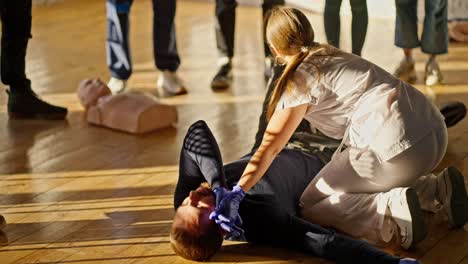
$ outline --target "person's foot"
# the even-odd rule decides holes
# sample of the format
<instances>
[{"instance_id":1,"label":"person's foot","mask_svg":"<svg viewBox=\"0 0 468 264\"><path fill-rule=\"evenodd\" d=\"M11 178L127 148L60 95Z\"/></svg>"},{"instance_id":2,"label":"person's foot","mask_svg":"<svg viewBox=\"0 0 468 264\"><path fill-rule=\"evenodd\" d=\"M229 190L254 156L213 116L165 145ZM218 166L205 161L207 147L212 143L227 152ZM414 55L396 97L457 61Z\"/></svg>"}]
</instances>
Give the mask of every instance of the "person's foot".
<instances>
[{"instance_id":1,"label":"person's foot","mask_svg":"<svg viewBox=\"0 0 468 264\"><path fill-rule=\"evenodd\" d=\"M7 91L8 97L8 114L11 119L33 119L56 120L61 120L65 118L67 114L67 109L62 107L52 105L42 100L32 91L30 87L29 81L26 88L19 93L15 92Z\"/></svg>"},{"instance_id":2,"label":"person's foot","mask_svg":"<svg viewBox=\"0 0 468 264\"><path fill-rule=\"evenodd\" d=\"M417 76L416 78L415 64L413 59L409 57L404 57L397 68L394 73L394 76L406 82L411 84L416 82Z\"/></svg>"},{"instance_id":3,"label":"person's foot","mask_svg":"<svg viewBox=\"0 0 468 264\"><path fill-rule=\"evenodd\" d=\"M112 76L107 85L113 94L117 94L124 91L127 87L127 80L124 80L113 77Z\"/></svg>"},{"instance_id":4,"label":"person's foot","mask_svg":"<svg viewBox=\"0 0 468 264\"><path fill-rule=\"evenodd\" d=\"M438 175L437 180L437 193L436 195L440 203L442 203L444 210L448 216L449 226L454 228L463 226L467 223L468 219L468 200L467 193L465 187L464 177L460 171L456 167L452 167L452 166L445 169L442 173Z\"/></svg>"},{"instance_id":5,"label":"person's foot","mask_svg":"<svg viewBox=\"0 0 468 264\"><path fill-rule=\"evenodd\" d=\"M232 64L230 63L226 63L220 67L218 71L214 77L211 83L211 89L215 91L219 91L227 89L231 85L232 79Z\"/></svg>"},{"instance_id":6,"label":"person's foot","mask_svg":"<svg viewBox=\"0 0 468 264\"><path fill-rule=\"evenodd\" d=\"M404 258L406 259L400 259L399 264L420 264L422 263L417 260L408 258Z\"/></svg>"},{"instance_id":7,"label":"person's foot","mask_svg":"<svg viewBox=\"0 0 468 264\"><path fill-rule=\"evenodd\" d=\"M165 97L168 96L173 96L187 94L187 90L185 88L181 79L177 76L176 72L169 71L165 70L167 71L162 71L159 78L158 79L157 84L157 88L161 95Z\"/></svg>"},{"instance_id":8,"label":"person's foot","mask_svg":"<svg viewBox=\"0 0 468 264\"><path fill-rule=\"evenodd\" d=\"M448 128L455 126L459 122L464 119L467 113L467 109L463 102L449 102L443 105L440 109L441 114L443 115L445 119L444 120L447 127Z\"/></svg>"},{"instance_id":9,"label":"person's foot","mask_svg":"<svg viewBox=\"0 0 468 264\"><path fill-rule=\"evenodd\" d=\"M6 226L6 222L5 218L1 215L0 216L0 230L1 230Z\"/></svg>"},{"instance_id":10,"label":"person's foot","mask_svg":"<svg viewBox=\"0 0 468 264\"><path fill-rule=\"evenodd\" d=\"M390 198L388 207L389 207L392 219L398 227L400 238L400 245L405 249L409 249L425 238L427 232L425 222L424 224L422 212L416 192L411 188L395 188L389 192Z\"/></svg>"},{"instance_id":11,"label":"person's foot","mask_svg":"<svg viewBox=\"0 0 468 264\"><path fill-rule=\"evenodd\" d=\"M427 86L431 86L436 85L441 83L443 78L438 64L434 58L430 58L427 62L425 68L425 83Z\"/></svg>"}]
</instances>

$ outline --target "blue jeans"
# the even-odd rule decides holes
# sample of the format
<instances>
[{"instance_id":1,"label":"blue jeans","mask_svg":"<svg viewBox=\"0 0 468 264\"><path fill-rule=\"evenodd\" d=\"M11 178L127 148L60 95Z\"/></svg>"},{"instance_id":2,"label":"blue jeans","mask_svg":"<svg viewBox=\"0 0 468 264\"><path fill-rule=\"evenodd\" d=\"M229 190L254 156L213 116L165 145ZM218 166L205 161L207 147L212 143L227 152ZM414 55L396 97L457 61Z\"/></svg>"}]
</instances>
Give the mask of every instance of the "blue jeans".
<instances>
[{"instance_id":1,"label":"blue jeans","mask_svg":"<svg viewBox=\"0 0 468 264\"><path fill-rule=\"evenodd\" d=\"M107 62L112 76L117 78L125 80L129 78L132 72L132 65L129 47L129 14L133 0L107 0L107 10L108 26L106 48L107 46ZM153 44L155 65L158 69L163 70L176 71L180 64L180 60L177 49L174 20L176 8L176 0L153 0L153 10L154 14L153 21Z\"/></svg>"},{"instance_id":2,"label":"blue jeans","mask_svg":"<svg viewBox=\"0 0 468 264\"><path fill-rule=\"evenodd\" d=\"M424 53L433 54L443 54L448 52L447 0L425 0L425 14L423 28L423 32L420 41L418 37L417 22L417 0L395 0L396 6L396 18L395 41L395 45L402 48L414 48L420 46Z\"/></svg>"}]
</instances>

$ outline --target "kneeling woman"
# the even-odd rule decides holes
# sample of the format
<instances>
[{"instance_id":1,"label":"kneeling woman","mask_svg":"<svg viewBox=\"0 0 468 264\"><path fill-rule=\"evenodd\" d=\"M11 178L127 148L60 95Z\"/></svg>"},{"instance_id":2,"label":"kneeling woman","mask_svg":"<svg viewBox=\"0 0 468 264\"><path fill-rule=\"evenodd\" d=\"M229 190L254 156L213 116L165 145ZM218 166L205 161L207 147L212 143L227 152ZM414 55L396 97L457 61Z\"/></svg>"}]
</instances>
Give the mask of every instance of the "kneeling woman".
<instances>
[{"instance_id":1,"label":"kneeling woman","mask_svg":"<svg viewBox=\"0 0 468 264\"><path fill-rule=\"evenodd\" d=\"M332 47L314 42L314 32L306 16L297 9L289 8L277 8L272 11L266 29L267 39L278 60L282 60L286 65L285 71L279 79L270 99L268 113L269 121L262 143L250 161L233 192L223 196L211 217L219 222L232 223L236 216L236 193L247 191L261 178L276 156L283 149L303 117L327 136L342 140L348 147L343 151L340 147L331 162L327 164L305 190L301 198L302 217L317 224L333 226L352 235L387 242L398 232L402 247L408 248L424 238L426 232L420 211L419 196L424 209L436 210L442 207L446 208L451 226L463 226L467 219L467 203L462 174L452 167L438 177L430 173L443 158L447 145L447 131L443 117L435 106L419 91L370 62ZM414 186L414 188L397 188Z\"/></svg>"}]
</instances>

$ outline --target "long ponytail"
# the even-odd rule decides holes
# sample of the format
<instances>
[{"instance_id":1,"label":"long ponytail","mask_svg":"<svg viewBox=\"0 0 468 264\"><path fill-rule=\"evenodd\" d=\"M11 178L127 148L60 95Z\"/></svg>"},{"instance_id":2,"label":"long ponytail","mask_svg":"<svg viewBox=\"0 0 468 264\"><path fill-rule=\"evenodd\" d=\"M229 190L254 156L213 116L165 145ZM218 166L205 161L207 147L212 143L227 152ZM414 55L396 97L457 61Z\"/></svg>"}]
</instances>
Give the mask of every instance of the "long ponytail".
<instances>
[{"instance_id":1,"label":"long ponytail","mask_svg":"<svg viewBox=\"0 0 468 264\"><path fill-rule=\"evenodd\" d=\"M274 47L273 51L281 53L281 55L292 56L284 71L276 83L273 91L270 96L266 116L268 121L270 120L282 95L287 91L291 91L292 86L291 83L295 71L308 55L322 47L318 43L314 42L314 32L310 23L306 16L299 10L294 8L280 7L276 7L271 10L266 23L266 37L269 44Z\"/></svg>"},{"instance_id":2,"label":"long ponytail","mask_svg":"<svg viewBox=\"0 0 468 264\"><path fill-rule=\"evenodd\" d=\"M301 50L301 52L294 56L291 61L287 65L282 74L277 81L274 89L270 97L266 116L268 121L269 121L276 109L278 102L282 95L286 91L290 91L291 87L291 82L292 76L299 65L309 54L309 49L305 50Z\"/></svg>"}]
</instances>

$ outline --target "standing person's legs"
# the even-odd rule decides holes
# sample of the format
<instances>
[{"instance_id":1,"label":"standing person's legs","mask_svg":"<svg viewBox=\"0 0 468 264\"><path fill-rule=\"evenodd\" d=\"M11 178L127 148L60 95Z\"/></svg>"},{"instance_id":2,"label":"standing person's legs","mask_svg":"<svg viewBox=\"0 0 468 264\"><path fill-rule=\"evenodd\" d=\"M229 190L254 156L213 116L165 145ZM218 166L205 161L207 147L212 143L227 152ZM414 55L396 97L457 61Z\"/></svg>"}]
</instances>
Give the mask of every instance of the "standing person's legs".
<instances>
[{"instance_id":1,"label":"standing person's legs","mask_svg":"<svg viewBox=\"0 0 468 264\"><path fill-rule=\"evenodd\" d=\"M447 5L447 0L425 0L425 13L422 37L421 38L421 48L424 53L437 55L438 54L444 54L448 52L448 36Z\"/></svg>"},{"instance_id":2,"label":"standing person's legs","mask_svg":"<svg viewBox=\"0 0 468 264\"><path fill-rule=\"evenodd\" d=\"M324 17L324 21L325 31L327 38L329 44L339 48L340 44L340 26L341 28L340 21L340 9L342 0L327 0L325 4Z\"/></svg>"},{"instance_id":3,"label":"standing person's legs","mask_svg":"<svg viewBox=\"0 0 468 264\"><path fill-rule=\"evenodd\" d=\"M109 87L114 94L123 91L126 87L126 82L132 74L132 65L129 47L129 14L133 0L107 0L106 4L107 16L107 39L106 43L107 59L107 64L109 68L111 76L112 77L108 84Z\"/></svg>"},{"instance_id":4,"label":"standing person's legs","mask_svg":"<svg viewBox=\"0 0 468 264\"><path fill-rule=\"evenodd\" d=\"M4 84L9 85L8 98L8 110L10 118L57 119L64 119L68 111L64 108L54 106L40 100L32 90L30 81L26 76L25 70L26 54L29 38L31 38L32 11L31 0L17 0L13 1L0 1L0 16L2 23L1 54L1 79Z\"/></svg>"},{"instance_id":5,"label":"standing person's legs","mask_svg":"<svg viewBox=\"0 0 468 264\"><path fill-rule=\"evenodd\" d=\"M216 41L219 54L220 58L220 64L230 63L230 61L234 55L234 44L236 12L237 2L234 0L216 0L216 6L215 10L216 20L215 25Z\"/></svg>"},{"instance_id":6,"label":"standing person's legs","mask_svg":"<svg viewBox=\"0 0 468 264\"><path fill-rule=\"evenodd\" d=\"M405 56L394 73L395 76L409 83L414 83L416 80L416 74L411 49L420 46L417 29L417 0L395 0L396 8L395 40L395 46L402 48Z\"/></svg>"},{"instance_id":7,"label":"standing person's legs","mask_svg":"<svg viewBox=\"0 0 468 264\"><path fill-rule=\"evenodd\" d=\"M266 36L265 32L266 26L265 22L266 22L268 12L273 8L276 6L283 5L285 4L285 0L264 0L262 6L262 15L263 21L262 25L263 39L264 47L265 57L269 57L272 56L270 49L266 40Z\"/></svg>"},{"instance_id":8,"label":"standing person's legs","mask_svg":"<svg viewBox=\"0 0 468 264\"><path fill-rule=\"evenodd\" d=\"M160 76L157 83L157 86L162 95L167 96L186 94L187 92L180 78L175 74L180 64L180 60L177 49L175 25L176 4L176 0L153 0L153 9L154 13L153 22L153 38L154 58L156 66L161 72Z\"/></svg>"},{"instance_id":9,"label":"standing person's legs","mask_svg":"<svg viewBox=\"0 0 468 264\"><path fill-rule=\"evenodd\" d=\"M363 46L365 41L367 30L368 23L368 19L367 0L350 0L351 7L352 13L352 53L361 56Z\"/></svg>"},{"instance_id":10,"label":"standing person's legs","mask_svg":"<svg viewBox=\"0 0 468 264\"><path fill-rule=\"evenodd\" d=\"M237 4L236 0L216 0L215 15L216 18L215 23L215 28L216 42L219 55L217 64L219 68L211 83L211 88L215 91L219 91L227 89L231 85L232 77L232 58L234 55L234 45L236 10Z\"/></svg>"},{"instance_id":11,"label":"standing person's legs","mask_svg":"<svg viewBox=\"0 0 468 264\"><path fill-rule=\"evenodd\" d=\"M444 54L448 52L448 23L447 18L448 14L447 7L448 5L447 0L425 0L425 14L423 31L421 39L421 48L424 53L430 54L429 60L427 61L425 71L425 81L426 85L434 85L440 83L442 80L442 75L438 65L435 59L436 55L440 54Z\"/></svg>"},{"instance_id":12,"label":"standing person's legs","mask_svg":"<svg viewBox=\"0 0 468 264\"><path fill-rule=\"evenodd\" d=\"M180 60L177 49L175 25L176 1L174 0L167 0L163 1L157 0L153 0L153 9L154 13L153 22L153 31L154 57L157 68L162 71L167 71L176 72L180 64Z\"/></svg>"},{"instance_id":13,"label":"standing person's legs","mask_svg":"<svg viewBox=\"0 0 468 264\"><path fill-rule=\"evenodd\" d=\"M27 86L23 84L28 81L25 73L25 60L27 47L29 38L31 38L31 25L32 21L31 12L31 0L20 0L18 1L2 1L0 4L0 15L2 22L1 57L1 78L3 83L10 86L10 92L15 93L26 92Z\"/></svg>"},{"instance_id":14,"label":"standing person's legs","mask_svg":"<svg viewBox=\"0 0 468 264\"><path fill-rule=\"evenodd\" d=\"M285 4L285 0L264 0L262 6L262 28L263 40L265 59L265 65L264 74L265 80L268 80L273 76L274 72L273 73L275 66L274 59L269 46L266 39L266 24L268 17L269 11L276 6L283 5Z\"/></svg>"}]
</instances>

